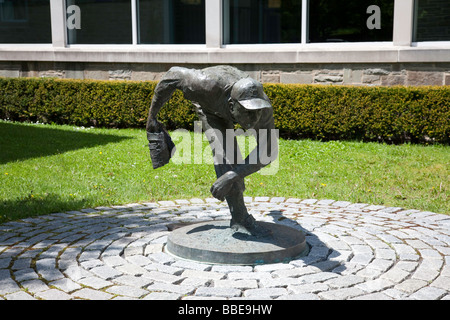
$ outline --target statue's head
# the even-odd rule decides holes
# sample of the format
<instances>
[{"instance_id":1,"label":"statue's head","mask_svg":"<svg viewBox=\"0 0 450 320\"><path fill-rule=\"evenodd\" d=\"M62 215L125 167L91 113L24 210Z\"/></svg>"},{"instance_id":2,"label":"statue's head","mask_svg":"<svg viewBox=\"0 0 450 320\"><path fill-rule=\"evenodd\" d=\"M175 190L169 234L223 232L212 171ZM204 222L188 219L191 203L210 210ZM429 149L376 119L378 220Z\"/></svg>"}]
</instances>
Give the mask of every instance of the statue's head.
<instances>
[{"instance_id":1,"label":"statue's head","mask_svg":"<svg viewBox=\"0 0 450 320\"><path fill-rule=\"evenodd\" d=\"M264 93L262 84L251 78L244 78L234 84L230 94L230 110L235 120L245 129L253 128L256 124L261 116L263 108L272 108L270 101L265 93Z\"/></svg>"}]
</instances>

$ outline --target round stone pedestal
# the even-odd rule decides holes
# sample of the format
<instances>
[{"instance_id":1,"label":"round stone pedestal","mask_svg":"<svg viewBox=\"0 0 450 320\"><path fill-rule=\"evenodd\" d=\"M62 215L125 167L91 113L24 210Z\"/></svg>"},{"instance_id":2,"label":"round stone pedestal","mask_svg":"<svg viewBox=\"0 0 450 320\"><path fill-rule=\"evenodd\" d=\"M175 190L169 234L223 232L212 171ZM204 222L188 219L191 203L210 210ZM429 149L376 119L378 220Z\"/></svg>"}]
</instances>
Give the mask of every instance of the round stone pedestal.
<instances>
[{"instance_id":1,"label":"round stone pedestal","mask_svg":"<svg viewBox=\"0 0 450 320\"><path fill-rule=\"evenodd\" d=\"M178 257L199 262L217 264L250 265L285 262L308 253L308 246L306 242L304 232L287 226L271 223L258 221L257 223L270 231L269 235L257 236L235 231L230 228L230 222L222 220L220 221L211 221L198 223L186 226L176 229L169 235L166 247L166 251Z\"/></svg>"}]
</instances>

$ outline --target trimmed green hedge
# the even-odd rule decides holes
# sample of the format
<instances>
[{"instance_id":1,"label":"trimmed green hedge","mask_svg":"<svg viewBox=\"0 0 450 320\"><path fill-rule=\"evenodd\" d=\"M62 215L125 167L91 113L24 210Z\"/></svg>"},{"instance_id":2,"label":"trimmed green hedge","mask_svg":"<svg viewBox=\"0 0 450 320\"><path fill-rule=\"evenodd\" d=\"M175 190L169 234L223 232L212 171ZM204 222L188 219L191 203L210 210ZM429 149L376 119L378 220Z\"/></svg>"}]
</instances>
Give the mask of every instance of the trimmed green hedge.
<instances>
[{"instance_id":1,"label":"trimmed green hedge","mask_svg":"<svg viewBox=\"0 0 450 320\"><path fill-rule=\"evenodd\" d=\"M353 139L369 141L414 142L434 141L446 144L450 142L450 86L432 87L370 87L264 84L265 90L273 104L275 124L283 138L339 139L344 140ZM104 127L144 127L156 82L109 81L44 79L28 78L0 78L0 118L18 121L24 121ZM190 102L184 99L182 93L177 91L169 102L160 112L159 117L169 130L180 128L192 129L197 117Z\"/></svg>"},{"instance_id":2,"label":"trimmed green hedge","mask_svg":"<svg viewBox=\"0 0 450 320\"><path fill-rule=\"evenodd\" d=\"M335 86L289 85L266 85L266 91L273 103L275 111L275 124L283 136L302 137L325 139L352 139L376 141L410 142L433 141L444 143L450 143L450 87L369 87Z\"/></svg>"},{"instance_id":3,"label":"trimmed green hedge","mask_svg":"<svg viewBox=\"0 0 450 320\"><path fill-rule=\"evenodd\" d=\"M46 78L39 79L35 78L0 78L0 118L12 120L62 124L72 124L82 126L111 127L119 128L130 127L145 127L149 108L156 82L108 81L78 80L66 80ZM183 99L181 92L176 92L166 107L161 110L160 117L170 129L191 126L196 117L189 102Z\"/></svg>"}]
</instances>

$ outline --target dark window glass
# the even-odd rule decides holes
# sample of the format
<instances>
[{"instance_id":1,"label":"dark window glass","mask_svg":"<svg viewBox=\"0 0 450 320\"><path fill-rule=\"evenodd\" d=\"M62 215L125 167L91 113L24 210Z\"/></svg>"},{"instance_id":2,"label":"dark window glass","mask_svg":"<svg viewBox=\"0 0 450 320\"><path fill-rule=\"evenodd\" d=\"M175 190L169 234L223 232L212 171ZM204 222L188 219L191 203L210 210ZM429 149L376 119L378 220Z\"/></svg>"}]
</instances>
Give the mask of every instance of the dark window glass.
<instances>
[{"instance_id":1,"label":"dark window glass","mask_svg":"<svg viewBox=\"0 0 450 320\"><path fill-rule=\"evenodd\" d=\"M223 16L224 24L224 44L245 44L268 43L297 43L301 42L301 16L302 0L224 0Z\"/></svg>"},{"instance_id":2,"label":"dark window glass","mask_svg":"<svg viewBox=\"0 0 450 320\"><path fill-rule=\"evenodd\" d=\"M131 0L67 0L67 18L68 44L132 44Z\"/></svg>"},{"instance_id":3,"label":"dark window glass","mask_svg":"<svg viewBox=\"0 0 450 320\"><path fill-rule=\"evenodd\" d=\"M450 41L450 4L449 0L416 0L415 13L415 41Z\"/></svg>"},{"instance_id":4,"label":"dark window glass","mask_svg":"<svg viewBox=\"0 0 450 320\"><path fill-rule=\"evenodd\" d=\"M146 44L203 44L206 42L205 33L205 0L139 0L139 43Z\"/></svg>"},{"instance_id":5,"label":"dark window glass","mask_svg":"<svg viewBox=\"0 0 450 320\"><path fill-rule=\"evenodd\" d=\"M394 0L310 0L309 15L309 42L354 42L377 41L392 41L393 29L393 12Z\"/></svg>"},{"instance_id":6,"label":"dark window glass","mask_svg":"<svg viewBox=\"0 0 450 320\"><path fill-rule=\"evenodd\" d=\"M50 0L0 0L0 43L52 43L51 33Z\"/></svg>"}]
</instances>

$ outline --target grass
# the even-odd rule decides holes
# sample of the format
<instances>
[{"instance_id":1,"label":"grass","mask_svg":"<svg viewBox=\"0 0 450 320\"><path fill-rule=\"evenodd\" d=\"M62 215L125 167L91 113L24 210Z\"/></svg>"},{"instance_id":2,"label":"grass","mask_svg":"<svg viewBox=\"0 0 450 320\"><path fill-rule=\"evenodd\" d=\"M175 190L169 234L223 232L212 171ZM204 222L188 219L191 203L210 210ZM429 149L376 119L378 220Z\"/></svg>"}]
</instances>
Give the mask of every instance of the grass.
<instances>
[{"instance_id":1,"label":"grass","mask_svg":"<svg viewBox=\"0 0 450 320\"><path fill-rule=\"evenodd\" d=\"M161 200L211 197L209 190L216 177L212 164L177 164L172 162L161 169L153 170L151 165L145 131L140 129L100 129L50 125L15 123L0 120L0 223L33 216L99 206ZM372 143L333 141L329 142L280 140L280 152L277 172L273 175L265 175L258 173L246 178L246 196L278 196L302 198L329 199L400 207L448 214L450 210L449 181L450 147L441 145L391 145ZM194 133L187 133L178 140L178 152L183 153L179 143L191 140ZM204 154L211 154L207 143L203 141L201 149ZM277 169L274 164L272 171Z\"/></svg>"}]
</instances>

